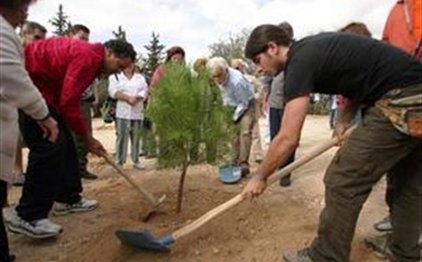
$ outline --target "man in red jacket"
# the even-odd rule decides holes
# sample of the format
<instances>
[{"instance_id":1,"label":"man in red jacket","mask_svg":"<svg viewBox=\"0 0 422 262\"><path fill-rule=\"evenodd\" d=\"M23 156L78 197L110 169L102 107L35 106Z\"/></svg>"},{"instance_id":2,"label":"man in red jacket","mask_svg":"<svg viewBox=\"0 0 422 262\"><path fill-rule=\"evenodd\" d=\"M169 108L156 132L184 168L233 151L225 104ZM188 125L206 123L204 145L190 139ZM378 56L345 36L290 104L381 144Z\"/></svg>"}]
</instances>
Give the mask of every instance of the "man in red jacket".
<instances>
[{"instance_id":1,"label":"man in red jacket","mask_svg":"<svg viewBox=\"0 0 422 262\"><path fill-rule=\"evenodd\" d=\"M99 141L92 137L80 109L80 101L82 93L92 82L94 78L102 74L107 75L120 71L136 58L136 54L132 45L120 40L111 40L103 44L92 44L67 38L52 38L32 43L25 48L26 67L31 78L47 102L52 116L56 119L60 132L56 143L51 143L43 137L43 133L37 122L24 113L20 111L19 123L21 131L29 149L28 164L25 183L23 189L22 196L16 209L16 215L9 221L8 228L13 232L22 233L33 238L46 238L56 236L62 231L62 227L50 221L48 215L55 201L57 202L53 210L53 214L58 215L94 210L98 205L97 200L88 200L81 197L82 188L79 174L77 152L72 138L71 131L84 138L88 151L97 155L105 154L105 149Z\"/></svg>"}]
</instances>

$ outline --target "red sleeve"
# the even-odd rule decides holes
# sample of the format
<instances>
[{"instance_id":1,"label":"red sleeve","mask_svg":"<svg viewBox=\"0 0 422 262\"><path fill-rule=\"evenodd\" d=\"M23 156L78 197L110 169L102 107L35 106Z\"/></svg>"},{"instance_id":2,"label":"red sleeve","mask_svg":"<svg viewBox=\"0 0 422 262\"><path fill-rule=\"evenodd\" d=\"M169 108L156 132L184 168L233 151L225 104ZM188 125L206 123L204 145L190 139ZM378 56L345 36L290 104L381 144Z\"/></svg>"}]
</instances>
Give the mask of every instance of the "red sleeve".
<instances>
[{"instance_id":1,"label":"red sleeve","mask_svg":"<svg viewBox=\"0 0 422 262\"><path fill-rule=\"evenodd\" d=\"M161 65L157 67L153 74L153 75L151 79L150 87L151 89L155 88L162 76L164 76L164 67L165 66Z\"/></svg>"},{"instance_id":2,"label":"red sleeve","mask_svg":"<svg viewBox=\"0 0 422 262\"><path fill-rule=\"evenodd\" d=\"M80 101L82 94L94 80L97 74L99 67L95 60L88 57L77 56L69 63L64 80L60 101L60 112L72 131L81 136L89 135L89 130L80 107Z\"/></svg>"}]
</instances>

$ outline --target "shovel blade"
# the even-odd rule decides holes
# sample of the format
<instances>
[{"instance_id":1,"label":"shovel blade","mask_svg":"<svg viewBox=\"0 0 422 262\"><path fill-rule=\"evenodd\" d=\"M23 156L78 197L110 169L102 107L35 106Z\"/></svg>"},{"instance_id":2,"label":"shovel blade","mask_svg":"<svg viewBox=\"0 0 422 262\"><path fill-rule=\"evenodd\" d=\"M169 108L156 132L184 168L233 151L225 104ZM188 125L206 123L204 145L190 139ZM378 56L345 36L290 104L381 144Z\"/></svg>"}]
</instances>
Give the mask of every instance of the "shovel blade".
<instances>
[{"instance_id":1,"label":"shovel blade","mask_svg":"<svg viewBox=\"0 0 422 262\"><path fill-rule=\"evenodd\" d=\"M124 244L135 247L140 249L159 252L170 252L170 250L165 244L161 243L161 241L154 238L154 237L150 232L146 230L137 232L132 231L118 230L116 233L116 235Z\"/></svg>"}]
</instances>

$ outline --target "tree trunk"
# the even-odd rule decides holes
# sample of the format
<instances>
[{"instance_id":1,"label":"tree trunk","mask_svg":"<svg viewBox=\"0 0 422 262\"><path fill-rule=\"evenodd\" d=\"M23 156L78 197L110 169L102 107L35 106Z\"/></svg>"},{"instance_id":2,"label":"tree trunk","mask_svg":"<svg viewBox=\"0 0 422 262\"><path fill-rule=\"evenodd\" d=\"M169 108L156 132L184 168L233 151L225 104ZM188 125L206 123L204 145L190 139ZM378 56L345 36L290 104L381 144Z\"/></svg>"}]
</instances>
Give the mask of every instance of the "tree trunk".
<instances>
[{"instance_id":1,"label":"tree trunk","mask_svg":"<svg viewBox=\"0 0 422 262\"><path fill-rule=\"evenodd\" d=\"M183 163L181 176L179 182L178 194L177 201L177 207L176 212L179 213L180 213L182 204L183 197L184 183L185 178L189 164L189 160L187 158Z\"/></svg>"}]
</instances>

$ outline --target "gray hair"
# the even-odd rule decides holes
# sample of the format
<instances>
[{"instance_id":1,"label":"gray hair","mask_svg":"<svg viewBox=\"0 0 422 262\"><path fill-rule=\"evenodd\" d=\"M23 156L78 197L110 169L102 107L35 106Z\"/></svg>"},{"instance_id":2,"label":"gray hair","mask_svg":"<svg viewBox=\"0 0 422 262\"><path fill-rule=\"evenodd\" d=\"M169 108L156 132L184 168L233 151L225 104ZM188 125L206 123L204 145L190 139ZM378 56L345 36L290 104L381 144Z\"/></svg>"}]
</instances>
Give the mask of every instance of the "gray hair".
<instances>
[{"instance_id":1,"label":"gray hair","mask_svg":"<svg viewBox=\"0 0 422 262\"><path fill-rule=\"evenodd\" d=\"M216 70L220 68L224 70L227 70L229 66L228 65L227 61L222 57L214 57L210 59L209 60L207 63L207 67L211 74L215 72Z\"/></svg>"}]
</instances>

